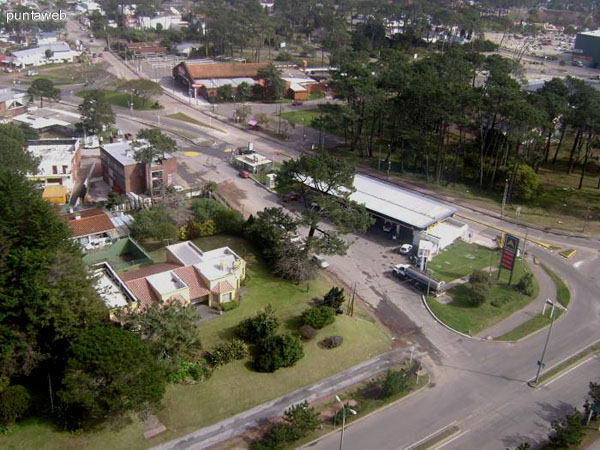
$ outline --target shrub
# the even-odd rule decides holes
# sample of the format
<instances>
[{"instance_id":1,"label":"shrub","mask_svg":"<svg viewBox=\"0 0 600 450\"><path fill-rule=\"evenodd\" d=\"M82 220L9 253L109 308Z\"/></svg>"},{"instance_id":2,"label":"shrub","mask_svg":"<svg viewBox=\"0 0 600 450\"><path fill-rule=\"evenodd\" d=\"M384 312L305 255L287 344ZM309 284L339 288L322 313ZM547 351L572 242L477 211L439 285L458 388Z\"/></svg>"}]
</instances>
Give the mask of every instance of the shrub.
<instances>
[{"instance_id":1,"label":"shrub","mask_svg":"<svg viewBox=\"0 0 600 450\"><path fill-rule=\"evenodd\" d=\"M310 340L315 337L317 332L312 326L305 324L300 327L299 332L303 339Z\"/></svg>"},{"instance_id":2,"label":"shrub","mask_svg":"<svg viewBox=\"0 0 600 450\"><path fill-rule=\"evenodd\" d=\"M17 420L23 416L29 407L30 403L30 397L25 387L18 385L12 385L14 386L9 386L0 393L0 426L8 426L14 424Z\"/></svg>"},{"instance_id":3,"label":"shrub","mask_svg":"<svg viewBox=\"0 0 600 450\"><path fill-rule=\"evenodd\" d=\"M533 274L529 273L523 275L517 284L516 289L523 294L528 296L532 295L534 291Z\"/></svg>"},{"instance_id":4,"label":"shrub","mask_svg":"<svg viewBox=\"0 0 600 450\"><path fill-rule=\"evenodd\" d=\"M171 383L180 383L191 380L195 381L199 381L201 379L207 379L206 374L198 364L190 361L183 361L178 370L167 375L167 381Z\"/></svg>"},{"instance_id":5,"label":"shrub","mask_svg":"<svg viewBox=\"0 0 600 450\"><path fill-rule=\"evenodd\" d=\"M285 423L280 422L272 425L261 441L252 443L250 447L251 450L278 450L284 448L284 445L295 440L294 433L289 425Z\"/></svg>"},{"instance_id":6,"label":"shrub","mask_svg":"<svg viewBox=\"0 0 600 450\"><path fill-rule=\"evenodd\" d=\"M514 193L515 199L526 201L532 200L538 193L540 189L539 179L538 176L532 168L526 165L521 165L517 171L516 180L514 184Z\"/></svg>"},{"instance_id":7,"label":"shrub","mask_svg":"<svg viewBox=\"0 0 600 450\"><path fill-rule=\"evenodd\" d=\"M332 308L337 311L341 306L345 300L344 289L334 286L325 294L323 301L323 306L327 306Z\"/></svg>"},{"instance_id":8,"label":"shrub","mask_svg":"<svg viewBox=\"0 0 600 450\"><path fill-rule=\"evenodd\" d=\"M200 223L198 228L199 234L202 237L211 236L215 234L216 234L217 230L216 223L212 220L207 220L201 223Z\"/></svg>"},{"instance_id":9,"label":"shrub","mask_svg":"<svg viewBox=\"0 0 600 450\"><path fill-rule=\"evenodd\" d=\"M470 275L469 279L469 283L473 284L480 283L489 283L490 278L491 278L488 273L482 270L476 270Z\"/></svg>"},{"instance_id":10,"label":"shrub","mask_svg":"<svg viewBox=\"0 0 600 450\"><path fill-rule=\"evenodd\" d=\"M259 312L256 316L243 320L238 326L236 330L237 335L242 339L249 342L255 343L259 341L272 336L277 330L279 323L278 319L274 317L272 308L269 304L263 311Z\"/></svg>"},{"instance_id":11,"label":"shrub","mask_svg":"<svg viewBox=\"0 0 600 450\"><path fill-rule=\"evenodd\" d=\"M407 381L406 374L401 371L387 370L385 373L382 384L382 389L381 393L382 397L387 398L397 394L407 389Z\"/></svg>"},{"instance_id":12,"label":"shrub","mask_svg":"<svg viewBox=\"0 0 600 450\"><path fill-rule=\"evenodd\" d=\"M491 301L491 305L494 307L499 308L503 306L505 304L510 302L510 298L502 296Z\"/></svg>"},{"instance_id":13,"label":"shrub","mask_svg":"<svg viewBox=\"0 0 600 450\"><path fill-rule=\"evenodd\" d=\"M238 339L234 339L229 342L220 344L208 353L207 356L211 364L216 368L224 365L236 360L242 359L248 355L248 350L246 344L242 341Z\"/></svg>"},{"instance_id":14,"label":"shrub","mask_svg":"<svg viewBox=\"0 0 600 450\"><path fill-rule=\"evenodd\" d=\"M488 284L482 283L475 283L470 286L468 293L467 299L469 304L473 307L477 307L481 305L486 301L490 294L490 288Z\"/></svg>"},{"instance_id":15,"label":"shrub","mask_svg":"<svg viewBox=\"0 0 600 450\"><path fill-rule=\"evenodd\" d=\"M343 342L343 337L341 336L329 336L320 342L321 346L328 349L332 349L340 346Z\"/></svg>"},{"instance_id":16,"label":"shrub","mask_svg":"<svg viewBox=\"0 0 600 450\"><path fill-rule=\"evenodd\" d=\"M304 325L309 325L315 329L320 329L327 325L329 325L333 323L335 319L335 311L333 308L326 306L322 306L318 307L312 307L304 311L301 316L301 320Z\"/></svg>"},{"instance_id":17,"label":"shrub","mask_svg":"<svg viewBox=\"0 0 600 450\"><path fill-rule=\"evenodd\" d=\"M239 303L237 301L233 300L222 304L221 307L222 311L227 312L236 309L239 305Z\"/></svg>"},{"instance_id":18,"label":"shrub","mask_svg":"<svg viewBox=\"0 0 600 450\"><path fill-rule=\"evenodd\" d=\"M258 342L254 364L255 369L260 372L273 372L279 368L284 367L291 367L304 356L301 340L295 336L289 334L281 335L271 336Z\"/></svg>"},{"instance_id":19,"label":"shrub","mask_svg":"<svg viewBox=\"0 0 600 450\"><path fill-rule=\"evenodd\" d=\"M218 232L223 233L238 235L242 233L244 221L243 215L238 211L224 207L221 209L216 211L213 219L216 225Z\"/></svg>"}]
</instances>

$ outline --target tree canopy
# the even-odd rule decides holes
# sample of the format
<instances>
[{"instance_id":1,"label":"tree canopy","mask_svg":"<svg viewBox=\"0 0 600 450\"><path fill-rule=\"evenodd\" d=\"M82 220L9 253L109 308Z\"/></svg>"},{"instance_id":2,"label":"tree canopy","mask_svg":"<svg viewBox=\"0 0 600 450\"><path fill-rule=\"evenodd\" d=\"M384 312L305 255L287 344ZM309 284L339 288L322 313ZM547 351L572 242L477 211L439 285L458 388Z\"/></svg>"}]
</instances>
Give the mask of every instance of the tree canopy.
<instances>
[{"instance_id":1,"label":"tree canopy","mask_svg":"<svg viewBox=\"0 0 600 450\"><path fill-rule=\"evenodd\" d=\"M96 89L85 92L83 101L78 108L81 115L83 128L90 133L98 133L102 131L106 128L114 124L116 117L110 104L105 97L105 92Z\"/></svg>"},{"instance_id":2,"label":"tree canopy","mask_svg":"<svg viewBox=\"0 0 600 450\"><path fill-rule=\"evenodd\" d=\"M43 99L46 98L51 99L57 101L61 99L61 93L60 89L56 88L52 80L48 78L36 78L32 83L28 89L28 93L33 96L40 98L40 106L43 107Z\"/></svg>"}]
</instances>

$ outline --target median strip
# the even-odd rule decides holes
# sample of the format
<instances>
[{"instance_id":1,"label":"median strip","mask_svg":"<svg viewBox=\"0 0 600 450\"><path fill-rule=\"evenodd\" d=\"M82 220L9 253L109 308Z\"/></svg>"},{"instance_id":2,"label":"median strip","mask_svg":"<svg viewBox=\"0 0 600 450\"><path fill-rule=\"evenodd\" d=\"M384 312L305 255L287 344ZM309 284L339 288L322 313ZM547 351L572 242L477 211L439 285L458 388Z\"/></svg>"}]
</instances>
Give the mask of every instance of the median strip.
<instances>
[{"instance_id":1,"label":"median strip","mask_svg":"<svg viewBox=\"0 0 600 450\"><path fill-rule=\"evenodd\" d=\"M600 352L600 342L597 342L589 346L572 356L542 373L537 384L533 384L533 378L527 383L532 387L538 388L546 384L551 380L554 379L564 372L572 368L578 364L592 357Z\"/></svg>"},{"instance_id":2,"label":"median strip","mask_svg":"<svg viewBox=\"0 0 600 450\"><path fill-rule=\"evenodd\" d=\"M418 442L414 445L408 448L410 450L424 450L434 448L440 445L446 441L460 431L460 429L456 424L451 424L446 427Z\"/></svg>"}]
</instances>

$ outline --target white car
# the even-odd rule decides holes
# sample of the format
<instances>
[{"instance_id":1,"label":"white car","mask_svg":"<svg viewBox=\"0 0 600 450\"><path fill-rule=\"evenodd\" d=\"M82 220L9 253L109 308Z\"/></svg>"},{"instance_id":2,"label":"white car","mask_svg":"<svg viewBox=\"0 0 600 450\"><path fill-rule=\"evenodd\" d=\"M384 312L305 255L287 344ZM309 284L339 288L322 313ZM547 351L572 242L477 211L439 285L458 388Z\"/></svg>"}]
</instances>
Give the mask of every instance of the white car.
<instances>
[{"instance_id":1,"label":"white car","mask_svg":"<svg viewBox=\"0 0 600 450\"><path fill-rule=\"evenodd\" d=\"M403 244L398 250L400 254L406 255L410 253L412 251L413 247L411 244Z\"/></svg>"},{"instance_id":2,"label":"white car","mask_svg":"<svg viewBox=\"0 0 600 450\"><path fill-rule=\"evenodd\" d=\"M319 255L315 255L314 254L313 259L317 264L320 268L324 269L328 267L329 267L329 263L325 260L325 258Z\"/></svg>"},{"instance_id":3,"label":"white car","mask_svg":"<svg viewBox=\"0 0 600 450\"><path fill-rule=\"evenodd\" d=\"M393 228L393 224L390 222L385 222L383 226L383 231L386 232L391 232Z\"/></svg>"}]
</instances>

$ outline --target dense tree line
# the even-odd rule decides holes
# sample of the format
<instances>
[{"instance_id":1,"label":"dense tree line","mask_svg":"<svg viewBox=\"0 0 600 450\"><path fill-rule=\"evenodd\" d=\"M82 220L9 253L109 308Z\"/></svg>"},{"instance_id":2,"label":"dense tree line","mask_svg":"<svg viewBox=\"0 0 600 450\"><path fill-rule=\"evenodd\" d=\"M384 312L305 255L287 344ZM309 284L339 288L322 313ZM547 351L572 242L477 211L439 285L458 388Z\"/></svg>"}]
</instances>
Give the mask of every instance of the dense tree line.
<instances>
[{"instance_id":1,"label":"dense tree line","mask_svg":"<svg viewBox=\"0 0 600 450\"><path fill-rule=\"evenodd\" d=\"M380 166L386 168L393 163L395 170L422 173L428 181L440 183L463 181L487 190L501 190L508 178L510 198L529 200L537 194L538 184L535 174L543 163L555 163L566 133L573 133L575 137L569 152L567 172L580 171L582 184L588 164L597 145L600 128L600 93L579 79L550 79L539 92L524 92L516 78L520 69L516 63L496 55L488 56L454 47L444 52L435 53L416 61L409 60L405 53L395 50L384 52L379 60L355 57L346 59L331 83L334 93L344 103L321 105L322 115L314 125L342 134L350 150L363 157L381 159ZM551 154L552 143L555 151Z\"/></svg>"}]
</instances>

